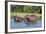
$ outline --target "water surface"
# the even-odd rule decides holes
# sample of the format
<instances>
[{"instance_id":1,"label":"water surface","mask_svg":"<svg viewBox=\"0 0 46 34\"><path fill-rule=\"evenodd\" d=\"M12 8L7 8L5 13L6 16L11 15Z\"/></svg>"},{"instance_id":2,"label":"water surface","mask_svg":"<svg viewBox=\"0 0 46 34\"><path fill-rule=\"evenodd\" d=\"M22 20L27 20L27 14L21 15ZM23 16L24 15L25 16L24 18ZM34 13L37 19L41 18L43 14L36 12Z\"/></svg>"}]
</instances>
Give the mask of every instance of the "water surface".
<instances>
[{"instance_id":1,"label":"water surface","mask_svg":"<svg viewBox=\"0 0 46 34\"><path fill-rule=\"evenodd\" d=\"M42 26L42 20L39 21L33 24L29 24L23 21L18 23L19 22L14 21L14 18L12 18L10 22L10 28L13 29L19 29L23 28L21 29L26 28L41 28Z\"/></svg>"}]
</instances>

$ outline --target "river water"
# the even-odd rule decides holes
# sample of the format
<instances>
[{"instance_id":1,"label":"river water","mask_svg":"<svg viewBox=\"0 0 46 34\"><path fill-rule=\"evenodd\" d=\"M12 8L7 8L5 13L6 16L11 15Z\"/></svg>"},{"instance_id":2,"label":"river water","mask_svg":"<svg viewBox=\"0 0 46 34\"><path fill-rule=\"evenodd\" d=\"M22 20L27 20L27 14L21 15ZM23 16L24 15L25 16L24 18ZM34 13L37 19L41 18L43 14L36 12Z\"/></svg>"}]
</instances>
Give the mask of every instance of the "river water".
<instances>
[{"instance_id":1,"label":"river water","mask_svg":"<svg viewBox=\"0 0 46 34\"><path fill-rule=\"evenodd\" d=\"M42 26L42 20L37 21L36 23L32 24L31 23L29 24L23 21L19 23L18 23L15 21L14 21L13 17L10 22L10 28L13 29L18 29L29 28L41 28Z\"/></svg>"}]
</instances>

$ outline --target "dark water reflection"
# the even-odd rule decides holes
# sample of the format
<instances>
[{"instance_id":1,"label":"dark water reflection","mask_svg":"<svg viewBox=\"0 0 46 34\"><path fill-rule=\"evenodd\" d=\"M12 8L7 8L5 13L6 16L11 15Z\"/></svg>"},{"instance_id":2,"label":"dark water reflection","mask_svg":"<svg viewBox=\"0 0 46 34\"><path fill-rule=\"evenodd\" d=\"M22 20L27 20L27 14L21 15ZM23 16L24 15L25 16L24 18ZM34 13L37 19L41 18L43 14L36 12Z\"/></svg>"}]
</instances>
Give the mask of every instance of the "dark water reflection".
<instances>
[{"instance_id":1,"label":"dark water reflection","mask_svg":"<svg viewBox=\"0 0 46 34\"><path fill-rule=\"evenodd\" d=\"M14 21L13 17L10 22L10 28L12 29L16 29L27 28L41 28L42 26L42 20L41 20L36 23L33 24L29 23L31 24L26 23L23 21L19 23L18 23L15 21Z\"/></svg>"}]
</instances>

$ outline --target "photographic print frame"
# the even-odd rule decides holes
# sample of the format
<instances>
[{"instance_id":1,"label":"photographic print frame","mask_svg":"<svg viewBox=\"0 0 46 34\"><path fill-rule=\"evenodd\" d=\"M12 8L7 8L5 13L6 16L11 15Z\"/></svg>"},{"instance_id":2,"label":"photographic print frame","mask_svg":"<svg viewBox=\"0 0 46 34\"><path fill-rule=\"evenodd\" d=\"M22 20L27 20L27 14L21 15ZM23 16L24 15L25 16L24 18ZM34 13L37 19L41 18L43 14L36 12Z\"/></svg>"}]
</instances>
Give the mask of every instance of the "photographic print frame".
<instances>
[{"instance_id":1,"label":"photographic print frame","mask_svg":"<svg viewBox=\"0 0 46 34\"><path fill-rule=\"evenodd\" d=\"M11 32L11 33L13 32L13 33L22 33L22 32L38 32L38 31L45 31L45 3L40 3L41 2L5 1L5 33L8 33ZM8 23L10 21L9 17L8 17L10 13L10 11L8 7L10 7L10 4L15 4L15 5L25 5L26 4L26 5L33 5L36 6L37 5L38 6L39 5L40 6L41 5L42 6L43 5L43 8L42 9L43 11L42 11L42 16L44 15L43 19L42 20L43 21L43 29L40 28L40 29L39 28L37 29L37 28L33 28L33 29L32 28L31 29L29 28L29 29L21 29L22 30L18 29L16 30L16 29L12 29L12 31L9 31L9 28L10 27ZM10 3L10 2L12 2ZM9 5L9 6L8 6ZM36 30L35 30L36 29ZM39 30L38 30L39 29ZM18 30L18 31L17 31Z\"/></svg>"}]
</instances>

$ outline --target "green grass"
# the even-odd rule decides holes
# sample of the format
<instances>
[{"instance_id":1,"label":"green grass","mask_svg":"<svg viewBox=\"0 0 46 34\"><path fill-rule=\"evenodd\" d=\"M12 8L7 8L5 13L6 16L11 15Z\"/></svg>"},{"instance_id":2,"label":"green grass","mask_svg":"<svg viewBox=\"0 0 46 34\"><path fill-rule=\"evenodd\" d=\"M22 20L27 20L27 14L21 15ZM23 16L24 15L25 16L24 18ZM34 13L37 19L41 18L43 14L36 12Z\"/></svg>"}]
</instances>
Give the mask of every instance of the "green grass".
<instances>
[{"instance_id":1,"label":"green grass","mask_svg":"<svg viewBox=\"0 0 46 34\"><path fill-rule=\"evenodd\" d=\"M26 15L32 15L41 16L43 14L39 14L29 13L11 13L11 16L14 16L19 15L17 16L24 17Z\"/></svg>"}]
</instances>

